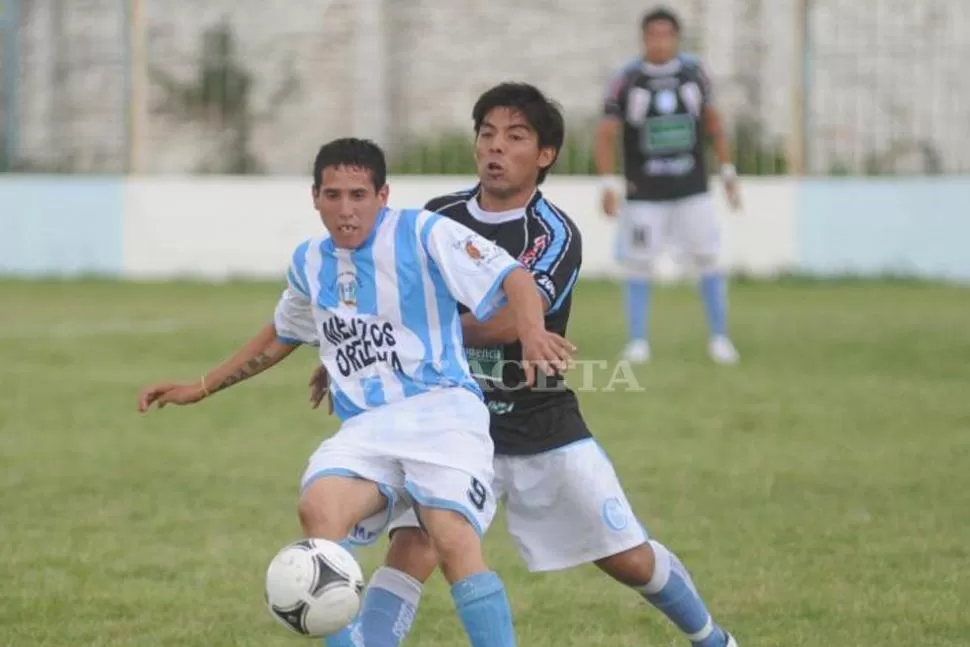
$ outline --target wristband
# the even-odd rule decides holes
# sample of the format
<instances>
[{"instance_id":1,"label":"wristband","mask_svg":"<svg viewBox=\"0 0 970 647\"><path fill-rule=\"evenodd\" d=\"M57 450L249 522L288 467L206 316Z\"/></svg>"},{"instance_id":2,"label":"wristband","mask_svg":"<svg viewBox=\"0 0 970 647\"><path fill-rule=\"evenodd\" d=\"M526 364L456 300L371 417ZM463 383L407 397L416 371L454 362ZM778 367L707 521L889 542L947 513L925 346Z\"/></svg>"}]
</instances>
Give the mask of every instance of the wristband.
<instances>
[{"instance_id":1,"label":"wristband","mask_svg":"<svg viewBox=\"0 0 970 647\"><path fill-rule=\"evenodd\" d=\"M601 191L602 189L604 191L609 190L617 193L621 193L621 189L620 184L614 177L610 176L600 176Z\"/></svg>"},{"instance_id":2,"label":"wristband","mask_svg":"<svg viewBox=\"0 0 970 647\"><path fill-rule=\"evenodd\" d=\"M720 170L720 175L724 181L728 181L733 180L737 178L737 171L735 165L730 163L726 163L721 165Z\"/></svg>"},{"instance_id":3,"label":"wristband","mask_svg":"<svg viewBox=\"0 0 970 647\"><path fill-rule=\"evenodd\" d=\"M209 397L210 395L205 383L205 376L203 375L200 380L200 383L201 389L203 393L203 397Z\"/></svg>"}]
</instances>

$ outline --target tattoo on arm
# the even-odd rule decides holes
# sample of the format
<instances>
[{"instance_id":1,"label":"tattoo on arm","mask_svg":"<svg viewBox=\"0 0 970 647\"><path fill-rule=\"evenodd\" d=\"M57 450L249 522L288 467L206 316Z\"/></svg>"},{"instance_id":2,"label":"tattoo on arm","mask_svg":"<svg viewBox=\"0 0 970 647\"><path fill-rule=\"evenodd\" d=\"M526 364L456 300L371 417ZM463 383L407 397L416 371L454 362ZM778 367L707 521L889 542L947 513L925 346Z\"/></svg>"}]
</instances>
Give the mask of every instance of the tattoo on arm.
<instances>
[{"instance_id":1,"label":"tattoo on arm","mask_svg":"<svg viewBox=\"0 0 970 647\"><path fill-rule=\"evenodd\" d=\"M251 377L261 372L273 364L277 359L264 352L249 360L240 368L213 387L208 390L212 393L223 390L235 384Z\"/></svg>"}]
</instances>

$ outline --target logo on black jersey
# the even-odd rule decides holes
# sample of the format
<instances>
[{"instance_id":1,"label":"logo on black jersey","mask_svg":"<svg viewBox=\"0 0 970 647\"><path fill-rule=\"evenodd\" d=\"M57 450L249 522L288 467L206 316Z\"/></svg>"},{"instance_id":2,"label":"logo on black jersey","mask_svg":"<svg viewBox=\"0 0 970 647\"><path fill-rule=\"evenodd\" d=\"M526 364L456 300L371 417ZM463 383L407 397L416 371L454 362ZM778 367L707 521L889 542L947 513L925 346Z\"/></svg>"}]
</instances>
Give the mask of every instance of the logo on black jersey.
<instances>
[{"instance_id":1,"label":"logo on black jersey","mask_svg":"<svg viewBox=\"0 0 970 647\"><path fill-rule=\"evenodd\" d=\"M528 268L532 267L538 258L546 248L548 237L545 235L539 235L533 241L531 247L516 259L524 266Z\"/></svg>"}]
</instances>

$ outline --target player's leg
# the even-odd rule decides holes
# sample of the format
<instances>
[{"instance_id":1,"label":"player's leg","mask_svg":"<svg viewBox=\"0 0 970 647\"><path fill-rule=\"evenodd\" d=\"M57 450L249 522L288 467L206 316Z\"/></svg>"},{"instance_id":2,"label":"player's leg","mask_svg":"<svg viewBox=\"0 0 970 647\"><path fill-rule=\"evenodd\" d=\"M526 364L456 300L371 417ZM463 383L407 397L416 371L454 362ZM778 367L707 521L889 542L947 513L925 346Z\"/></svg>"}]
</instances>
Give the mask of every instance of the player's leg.
<instances>
[{"instance_id":1,"label":"player's leg","mask_svg":"<svg viewBox=\"0 0 970 647\"><path fill-rule=\"evenodd\" d=\"M344 434L339 433L323 442L310 458L301 481L301 492L298 505L298 516L306 536L356 544L369 544L376 540L394 515L394 510L402 510L403 503L399 495L403 487L403 473L394 462L380 457L367 449L356 447Z\"/></svg>"},{"instance_id":2,"label":"player's leg","mask_svg":"<svg viewBox=\"0 0 970 647\"><path fill-rule=\"evenodd\" d=\"M638 201L630 201L625 204L620 214L617 248L617 257L625 276L624 287L628 334L628 342L623 354L624 358L632 362L644 362L650 358L649 337L649 311L651 291L650 278L655 260L663 248L665 233L670 212L670 203Z\"/></svg>"},{"instance_id":3,"label":"player's leg","mask_svg":"<svg viewBox=\"0 0 970 647\"><path fill-rule=\"evenodd\" d=\"M501 578L487 566L482 552L481 537L494 511L494 504L487 503L492 494L480 479L466 477L466 487L470 488L470 498L483 497L485 509L491 508L491 512L482 512L448 498L430 497L419 509L419 513L440 561L442 573L451 585L452 598L472 647L514 647L516 640L509 601ZM456 509L456 502L465 509ZM454 489L442 487L441 492Z\"/></svg>"},{"instance_id":4,"label":"player's leg","mask_svg":"<svg viewBox=\"0 0 970 647\"><path fill-rule=\"evenodd\" d=\"M646 533L635 517L609 458L595 440L589 439L535 456L498 458L509 464L511 474L506 485L506 508L509 530L530 570L535 572L560 570L592 562L620 582L632 588L663 613L698 647L726 647L728 636L715 624L678 559L660 544L648 540Z\"/></svg>"},{"instance_id":5,"label":"player's leg","mask_svg":"<svg viewBox=\"0 0 970 647\"><path fill-rule=\"evenodd\" d=\"M375 640L382 645L397 645L403 641L409 631L417 610L424 583L429 579L438 565L439 559L430 538L421 525L414 510L410 510L389 525L390 544L383 564L374 574L365 593L358 621L361 625L366 624L371 635L376 635ZM503 470L496 460L493 492L496 500L501 500ZM353 647L352 643L328 641L328 647ZM348 641L351 634L345 631Z\"/></svg>"},{"instance_id":6,"label":"player's leg","mask_svg":"<svg viewBox=\"0 0 970 647\"><path fill-rule=\"evenodd\" d=\"M684 565L675 554L662 544L653 539L634 548L606 557L595 562L600 569L618 581L634 589L649 603L667 616L684 634L694 647L738 647L731 635L714 621Z\"/></svg>"},{"instance_id":7,"label":"player's leg","mask_svg":"<svg viewBox=\"0 0 970 647\"><path fill-rule=\"evenodd\" d=\"M358 616L348 629L326 640L327 647L354 647L352 640L354 625L358 627L368 646L395 647L403 641L410 629L418 607L424 582L431 576L438 564L438 559L430 539L421 527L414 510L410 510L392 523L389 529L391 540L384 564L378 568L369 580Z\"/></svg>"},{"instance_id":8,"label":"player's leg","mask_svg":"<svg viewBox=\"0 0 970 647\"><path fill-rule=\"evenodd\" d=\"M467 429L474 429L478 440L474 442L460 434L453 445L444 447L440 459L433 462L405 461L406 490L416 503L420 521L430 538L445 578L451 585L451 592L455 607L473 647L512 647L516 641L510 606L503 583L499 576L486 565L480 539L491 523L496 509L496 500L491 485L493 477L492 446L488 433L489 417L487 409L482 406L464 413L464 420L456 420L454 424L465 424Z\"/></svg>"},{"instance_id":9,"label":"player's leg","mask_svg":"<svg viewBox=\"0 0 970 647\"><path fill-rule=\"evenodd\" d=\"M709 354L716 363L728 364L737 363L739 356L728 335L727 324L727 280L721 264L721 234L713 199L709 192L684 199L678 202L675 217L677 236L685 254L699 274L699 290L703 303L709 327Z\"/></svg>"},{"instance_id":10,"label":"player's leg","mask_svg":"<svg viewBox=\"0 0 970 647\"><path fill-rule=\"evenodd\" d=\"M403 489L403 472L393 461L379 457L369 448L356 447L339 433L325 441L311 457L302 480L302 489L298 510L301 523L307 536L331 539L351 550L356 546L373 543L380 535L391 519L400 514L407 504L399 494ZM355 647L353 624L340 632L324 639L323 644L329 647Z\"/></svg>"}]
</instances>

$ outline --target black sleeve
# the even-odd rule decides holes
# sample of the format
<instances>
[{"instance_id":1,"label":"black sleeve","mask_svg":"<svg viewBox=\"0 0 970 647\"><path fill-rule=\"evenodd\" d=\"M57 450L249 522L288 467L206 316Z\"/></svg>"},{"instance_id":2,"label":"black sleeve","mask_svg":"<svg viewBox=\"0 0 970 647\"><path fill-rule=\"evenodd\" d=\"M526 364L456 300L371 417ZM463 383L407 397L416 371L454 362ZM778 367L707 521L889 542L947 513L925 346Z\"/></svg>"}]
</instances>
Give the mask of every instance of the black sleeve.
<instances>
[{"instance_id":1,"label":"black sleeve","mask_svg":"<svg viewBox=\"0 0 970 647\"><path fill-rule=\"evenodd\" d=\"M604 98L603 111L604 116L611 117L622 120L624 116L624 107L626 99L630 69L629 65L622 68L610 81L606 89Z\"/></svg>"},{"instance_id":2,"label":"black sleeve","mask_svg":"<svg viewBox=\"0 0 970 647\"><path fill-rule=\"evenodd\" d=\"M549 304L548 314L552 314L559 309L571 293L579 274L582 258L582 242L581 235L576 225L555 208L551 208L544 219L549 231L547 243L538 256L532 270L537 286Z\"/></svg>"}]
</instances>

